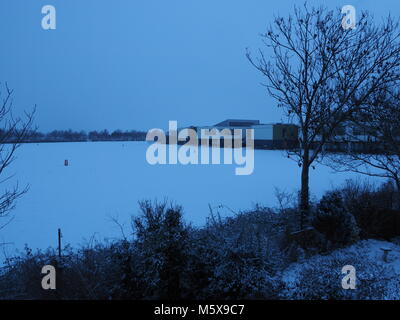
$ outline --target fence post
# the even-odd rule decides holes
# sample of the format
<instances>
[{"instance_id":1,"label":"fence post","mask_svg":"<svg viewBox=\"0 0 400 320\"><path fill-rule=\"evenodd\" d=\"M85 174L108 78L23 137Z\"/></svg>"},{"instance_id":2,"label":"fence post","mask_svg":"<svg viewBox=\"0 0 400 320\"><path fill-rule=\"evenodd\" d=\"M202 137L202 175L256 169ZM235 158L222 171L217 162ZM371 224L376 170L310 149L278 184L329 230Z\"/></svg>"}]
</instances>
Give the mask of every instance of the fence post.
<instances>
[{"instance_id":1,"label":"fence post","mask_svg":"<svg viewBox=\"0 0 400 320\"><path fill-rule=\"evenodd\" d=\"M60 259L61 257L61 230L59 227L58 232L58 255Z\"/></svg>"}]
</instances>

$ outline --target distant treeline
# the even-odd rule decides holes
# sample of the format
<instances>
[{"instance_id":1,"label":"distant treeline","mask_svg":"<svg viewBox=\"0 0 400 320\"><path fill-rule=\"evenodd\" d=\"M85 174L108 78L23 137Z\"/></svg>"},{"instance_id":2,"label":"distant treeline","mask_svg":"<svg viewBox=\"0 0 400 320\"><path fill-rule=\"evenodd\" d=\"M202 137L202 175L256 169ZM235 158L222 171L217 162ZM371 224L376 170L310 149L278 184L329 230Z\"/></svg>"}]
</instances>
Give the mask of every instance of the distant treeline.
<instances>
[{"instance_id":1,"label":"distant treeline","mask_svg":"<svg viewBox=\"0 0 400 320\"><path fill-rule=\"evenodd\" d=\"M88 133L84 131L60 130L55 130L48 133L44 133L36 131L31 131L26 133L22 142L72 142L95 141L144 141L146 136L146 132L144 132L133 130L128 131L116 130L110 133L108 130L96 131L91 131ZM15 139L11 135L6 142L14 142Z\"/></svg>"}]
</instances>

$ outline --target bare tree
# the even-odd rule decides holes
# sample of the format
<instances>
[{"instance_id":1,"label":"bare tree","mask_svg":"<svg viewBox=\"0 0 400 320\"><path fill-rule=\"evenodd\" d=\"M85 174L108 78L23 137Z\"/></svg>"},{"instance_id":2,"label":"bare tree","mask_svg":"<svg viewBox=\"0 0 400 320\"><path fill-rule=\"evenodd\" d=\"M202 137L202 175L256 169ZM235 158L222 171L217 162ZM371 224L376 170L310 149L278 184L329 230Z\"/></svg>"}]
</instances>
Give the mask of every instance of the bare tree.
<instances>
[{"instance_id":1,"label":"bare tree","mask_svg":"<svg viewBox=\"0 0 400 320\"><path fill-rule=\"evenodd\" d=\"M257 58L253 58L250 52L246 52L248 59L267 79L265 85L269 94L278 102L278 107L283 108L290 122L294 122L299 125L299 148L288 152L288 156L297 161L301 169L300 209L302 213L300 226L302 229L309 209L309 170L314 161L320 161L324 154L324 146L331 138L340 124L364 107L369 96L383 87L394 83L400 79L399 69L400 63L399 24L388 17L382 25L376 26L368 12L363 12L357 23L356 29L343 29L341 11L330 11L323 7L310 9L305 3L303 7L295 7L294 14L286 18L276 17L262 38L268 52L260 50Z\"/></svg>"},{"instance_id":2,"label":"bare tree","mask_svg":"<svg viewBox=\"0 0 400 320\"><path fill-rule=\"evenodd\" d=\"M33 129L33 119L36 108L29 112L24 112L23 117L14 116L13 111L13 90L10 89L6 83L0 93L2 97L0 104L0 183L3 185L14 177L12 174L8 174L6 169L9 167L16 158L16 151L26 139L28 135L32 133ZM5 187L0 195L0 218L6 218L15 207L16 200L28 191L28 186L21 188L17 180L12 187ZM0 224L0 229L4 228L12 219L11 217L9 220L2 224Z\"/></svg>"},{"instance_id":3,"label":"bare tree","mask_svg":"<svg viewBox=\"0 0 400 320\"><path fill-rule=\"evenodd\" d=\"M339 153L332 153L325 159L327 164L334 169L341 172L348 171L359 173L370 176L386 178L394 182L398 196L397 199L397 208L400 209L400 92L392 88L388 88L371 96L369 107L364 109L361 113L355 116L349 123L350 129L343 140L351 146L343 150Z\"/></svg>"}]
</instances>

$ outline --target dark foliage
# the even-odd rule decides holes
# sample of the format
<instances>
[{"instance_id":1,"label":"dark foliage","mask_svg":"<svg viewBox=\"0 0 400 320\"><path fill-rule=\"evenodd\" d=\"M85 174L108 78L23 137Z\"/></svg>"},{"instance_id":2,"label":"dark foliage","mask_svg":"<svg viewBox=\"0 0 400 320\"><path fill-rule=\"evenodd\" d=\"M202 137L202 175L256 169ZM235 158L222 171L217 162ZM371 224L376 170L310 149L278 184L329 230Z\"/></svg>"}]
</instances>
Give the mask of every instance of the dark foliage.
<instances>
[{"instance_id":1,"label":"dark foliage","mask_svg":"<svg viewBox=\"0 0 400 320\"><path fill-rule=\"evenodd\" d=\"M54 130L48 133L44 133L35 131L30 131L26 133L24 137L23 142L73 142L96 141L144 141L146 136L146 132L138 131L135 130L127 131L116 130L111 133L107 130L97 131L90 131L88 134L84 131L73 131L70 129L68 130ZM10 136L6 142L12 142L16 139L14 136Z\"/></svg>"},{"instance_id":2,"label":"dark foliage","mask_svg":"<svg viewBox=\"0 0 400 320\"><path fill-rule=\"evenodd\" d=\"M344 246L349 245L355 242L359 239L359 229L353 215L349 212L344 204L341 196L339 192L329 192L323 196L316 208L315 216L312 223L314 228L325 236L332 246Z\"/></svg>"},{"instance_id":3,"label":"dark foliage","mask_svg":"<svg viewBox=\"0 0 400 320\"><path fill-rule=\"evenodd\" d=\"M360 237L364 239L371 238L380 238L388 240L394 237L400 236L400 211L396 210L397 206L397 190L390 181L377 188L370 185L348 181L345 187L340 190L341 196L350 213L354 216L360 229Z\"/></svg>"},{"instance_id":4,"label":"dark foliage","mask_svg":"<svg viewBox=\"0 0 400 320\"><path fill-rule=\"evenodd\" d=\"M314 217L312 227L298 230L299 211L294 208L271 209L258 206L249 212L239 212L228 218L221 218L219 211L224 208L212 209L207 224L201 228L194 228L183 221L181 208L165 203L144 201L140 203L140 214L132 219L133 236L119 241L89 244L77 250L63 247L63 257L59 259L54 248L33 253L28 247L24 254L8 259L4 268L0 269L0 297L4 299L209 299L249 299L312 298L320 297L345 298L338 290L336 280L329 280L311 270L303 270L304 283L318 283L316 291L306 289L287 292L281 277L282 271L292 263L312 259L317 253L330 254L334 249L352 244L361 236L383 238L399 234L393 228L393 219L396 215L390 207L390 189L387 185L376 189L357 183L348 183L345 187L328 193L313 207ZM57 291L46 291L41 289L41 268L49 263L57 268ZM329 274L330 262L326 262L325 272ZM369 280L367 269L365 275L367 284ZM360 295L370 295L369 291Z\"/></svg>"}]
</instances>

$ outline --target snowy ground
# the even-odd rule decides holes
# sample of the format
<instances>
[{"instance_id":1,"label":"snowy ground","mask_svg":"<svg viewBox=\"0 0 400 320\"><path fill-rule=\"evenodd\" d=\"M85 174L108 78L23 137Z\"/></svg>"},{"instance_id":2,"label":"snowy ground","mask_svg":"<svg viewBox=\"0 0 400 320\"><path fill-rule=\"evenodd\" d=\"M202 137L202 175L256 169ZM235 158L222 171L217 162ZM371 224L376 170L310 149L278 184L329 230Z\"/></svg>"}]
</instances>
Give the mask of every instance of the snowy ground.
<instances>
[{"instance_id":1,"label":"snowy ground","mask_svg":"<svg viewBox=\"0 0 400 320\"><path fill-rule=\"evenodd\" d=\"M62 229L63 241L75 245L95 237L99 239L120 237L120 230L109 218L116 217L125 225L126 233L130 230L129 217L138 212L137 201L143 199L168 198L183 206L186 220L196 225L203 224L208 214L208 205L215 206L223 204L235 211L251 208L255 203L272 206L276 205L274 186L293 193L299 186L299 167L281 151L256 151L254 173L249 176L235 176L235 165L149 165L146 161L145 155L148 144L144 142L93 142L91 143L60 143L26 144L19 150L18 158L11 169L21 185L30 183L30 190L18 203L13 214L15 219L0 232L0 242L11 243L5 247L9 253L22 248L25 243L34 248L44 248L57 245L57 227ZM353 174L336 174L328 167L317 166L315 170L311 170L311 190L314 196L318 197L325 191L341 184L347 179L357 177ZM69 167L64 166L64 159L69 159ZM227 209L225 214L232 214Z\"/></svg>"},{"instance_id":2,"label":"snowy ground","mask_svg":"<svg viewBox=\"0 0 400 320\"><path fill-rule=\"evenodd\" d=\"M363 283L356 279L356 290L363 290L362 286L367 284L371 281L378 283L387 280L383 288L385 292L382 299L396 300L400 299L398 280L400 277L400 241L390 242L372 239L360 241L353 245L345 248L336 250L326 256L317 255L305 260L291 264L287 269L282 272L281 278L285 284L289 294L294 291L312 291L316 288L308 288L304 287L304 280L301 276L305 269L312 272L317 273L322 280L321 283L325 286L330 285L337 288L337 290L341 290L341 280L344 276L340 269L345 265L351 265L355 267L357 279L361 277L370 280ZM391 250L388 254L386 260L384 260L382 248ZM370 299L377 299L375 290L371 290L371 294ZM323 289L318 298L325 299ZM310 284L314 284L318 287L317 280ZM316 274L312 275L314 280L317 279ZM355 295L358 292L354 291Z\"/></svg>"},{"instance_id":3,"label":"snowy ground","mask_svg":"<svg viewBox=\"0 0 400 320\"><path fill-rule=\"evenodd\" d=\"M302 261L298 263L294 263L283 272L283 280L288 283L295 283L299 273L304 267L304 262L311 264L318 264L315 261L327 259L331 259L333 255L350 254L355 253L363 255L366 264L373 262L388 267L392 267L396 275L400 277L400 246L392 242L384 241L382 240L371 239L367 240L362 240L351 246L343 249L336 250L333 254L326 256L317 255L305 261ZM392 250L388 253L386 263L383 259L383 253L382 248L388 249Z\"/></svg>"}]
</instances>

